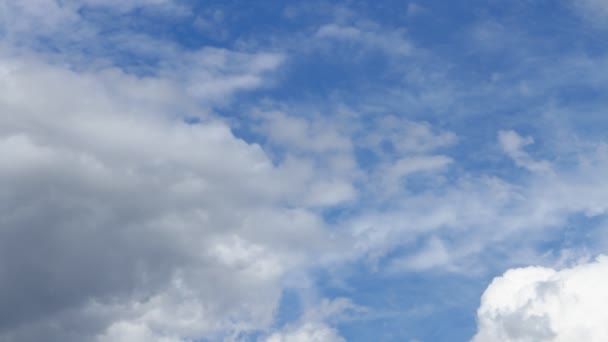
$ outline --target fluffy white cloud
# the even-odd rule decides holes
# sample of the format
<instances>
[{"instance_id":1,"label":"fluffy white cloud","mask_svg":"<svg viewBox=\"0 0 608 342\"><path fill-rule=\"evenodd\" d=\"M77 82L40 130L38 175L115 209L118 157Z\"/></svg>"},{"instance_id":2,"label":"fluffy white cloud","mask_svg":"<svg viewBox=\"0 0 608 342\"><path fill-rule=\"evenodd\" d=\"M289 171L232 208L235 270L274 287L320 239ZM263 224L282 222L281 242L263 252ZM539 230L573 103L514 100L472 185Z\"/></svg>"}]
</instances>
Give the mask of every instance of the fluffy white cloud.
<instances>
[{"instance_id":1,"label":"fluffy white cloud","mask_svg":"<svg viewBox=\"0 0 608 342\"><path fill-rule=\"evenodd\" d=\"M562 270L539 267L531 267L509 270L503 276L495 278L482 297L478 313L478 334L471 340L475 342L489 342L502 341L506 342L545 341L563 342L580 341L598 342L608 340L608 310L606 306L608 299L608 257L600 256L593 262L581 264Z\"/></svg>"}]
</instances>

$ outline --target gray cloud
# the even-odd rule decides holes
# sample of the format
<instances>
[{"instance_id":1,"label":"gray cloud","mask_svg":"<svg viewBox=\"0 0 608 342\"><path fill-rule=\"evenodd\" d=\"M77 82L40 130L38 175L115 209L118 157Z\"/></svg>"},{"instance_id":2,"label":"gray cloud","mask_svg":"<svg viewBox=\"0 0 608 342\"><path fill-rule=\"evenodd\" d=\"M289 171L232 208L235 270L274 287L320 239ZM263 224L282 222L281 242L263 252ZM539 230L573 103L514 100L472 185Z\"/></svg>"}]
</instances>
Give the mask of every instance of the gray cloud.
<instances>
[{"instance_id":1,"label":"gray cloud","mask_svg":"<svg viewBox=\"0 0 608 342\"><path fill-rule=\"evenodd\" d=\"M304 265L308 253L323 251L332 244L323 233L325 226L315 212L280 205L308 187L292 178L287 170L274 165L260 147L235 138L228 127L202 111L200 124L187 124L168 113L178 108L193 109L197 100L170 80L138 77L113 70L79 74L64 68L46 64L33 57L19 61L7 58L1 60L3 73L0 100L0 183L2 187L0 246L0 301L7 310L0 312L0 341L48 341L118 340L120 334L165 338L219 336L263 328L272 322L273 312L280 295L282 278L296 265Z\"/></svg>"}]
</instances>

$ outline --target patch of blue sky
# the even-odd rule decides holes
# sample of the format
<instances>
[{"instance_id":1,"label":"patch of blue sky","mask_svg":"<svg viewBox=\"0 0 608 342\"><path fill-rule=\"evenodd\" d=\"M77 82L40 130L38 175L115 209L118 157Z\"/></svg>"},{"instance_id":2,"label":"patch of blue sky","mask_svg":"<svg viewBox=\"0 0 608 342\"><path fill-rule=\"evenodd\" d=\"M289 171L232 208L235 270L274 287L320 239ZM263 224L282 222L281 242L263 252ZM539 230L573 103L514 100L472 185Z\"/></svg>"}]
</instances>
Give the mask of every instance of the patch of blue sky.
<instances>
[{"instance_id":1,"label":"patch of blue sky","mask_svg":"<svg viewBox=\"0 0 608 342\"><path fill-rule=\"evenodd\" d=\"M553 234L548 234L541 236L537 246L538 250L543 250L549 253L559 253L560 250L572 250L576 251L581 248L578 252L582 254L587 253L592 254L601 253L602 245L605 239L601 237L603 232L606 227L606 215L591 215L582 213L578 213L570 216L565 224L558 229L554 229Z\"/></svg>"},{"instance_id":2,"label":"patch of blue sky","mask_svg":"<svg viewBox=\"0 0 608 342\"><path fill-rule=\"evenodd\" d=\"M281 328L287 325L297 321L304 313L304 309L302 301L301 294L295 289L290 288L286 288L283 292L281 298L279 306L275 314L276 318L275 322L272 324L277 328Z\"/></svg>"},{"instance_id":3,"label":"patch of blue sky","mask_svg":"<svg viewBox=\"0 0 608 342\"><path fill-rule=\"evenodd\" d=\"M325 289L324 294L331 297L355 297L357 304L368 307L368 312L339 325L340 332L349 341L367 341L371 340L388 341L407 341L411 340L430 341L465 341L475 333L475 310L478 304L479 296L491 278L458 274L438 272L405 272L398 274L387 274L383 272L373 272L364 264L354 264L347 268L339 271L349 275L339 274L341 281L346 280L348 285L344 286L342 282L336 283L331 279L335 276L325 272L318 275L320 287Z\"/></svg>"}]
</instances>

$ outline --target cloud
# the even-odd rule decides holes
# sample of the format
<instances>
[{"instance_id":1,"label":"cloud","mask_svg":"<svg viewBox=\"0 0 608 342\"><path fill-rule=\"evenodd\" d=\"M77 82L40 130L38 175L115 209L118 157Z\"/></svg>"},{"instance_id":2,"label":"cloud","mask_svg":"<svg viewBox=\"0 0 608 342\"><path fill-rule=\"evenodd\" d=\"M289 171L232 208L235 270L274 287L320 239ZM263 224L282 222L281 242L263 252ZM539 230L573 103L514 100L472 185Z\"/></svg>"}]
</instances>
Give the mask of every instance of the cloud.
<instances>
[{"instance_id":1,"label":"cloud","mask_svg":"<svg viewBox=\"0 0 608 342\"><path fill-rule=\"evenodd\" d=\"M353 126L337 130L338 122L301 119L285 114L260 115L260 129L273 144L288 146L288 157L275 162L260 145L250 144L234 136L229 126L208 110L217 97L228 97L242 89L241 85L222 87L222 82L250 74L258 75L277 67L281 60L274 55L241 53L220 49L204 49L179 57L191 70L167 63L151 75L140 76L115 68L78 69L46 62L46 54L3 55L0 61L0 110L0 181L3 186L1 211L4 229L0 233L0 264L4 281L0 288L0 300L20 309L2 312L0 339L23 341L95 341L148 340L169 341L200 338L224 339L270 328L287 277L332 260L341 260L353 241L346 233L330 231L317 209L343 204L358 197L355 181L360 174L353 155ZM406 123L413 141L396 133L389 138L396 142L399 155L418 157L400 163L399 177L436 169L445 160L424 159L425 153L452 140L422 124ZM341 338L323 319L312 318L277 334L283 338ZM192 91L194 82L211 87L215 84L221 91ZM265 86L261 77L244 88L248 89ZM361 142L375 148L380 142L364 138ZM186 117L199 118L188 124Z\"/></svg>"},{"instance_id":2,"label":"cloud","mask_svg":"<svg viewBox=\"0 0 608 342\"><path fill-rule=\"evenodd\" d=\"M266 86L268 82L266 75L278 69L285 57L278 53L251 53L237 52L219 48L203 48L192 52L179 52L166 56L167 61L162 63L159 73L166 78L177 77L176 81L185 85L188 92L191 96L201 99L204 103L217 102L226 102L228 96L238 90L250 90Z\"/></svg>"},{"instance_id":3,"label":"cloud","mask_svg":"<svg viewBox=\"0 0 608 342\"><path fill-rule=\"evenodd\" d=\"M377 50L389 55L406 56L411 55L414 50L413 46L405 36L404 30L383 30L375 25L370 25L361 27L350 25L346 25L335 23L331 23L320 26L315 35L317 38L349 43L359 44L364 47L373 50Z\"/></svg>"},{"instance_id":4,"label":"cloud","mask_svg":"<svg viewBox=\"0 0 608 342\"><path fill-rule=\"evenodd\" d=\"M270 335L263 341L268 342L341 342L346 341L338 332L335 328L332 328L328 322L334 323L354 319L359 315L367 311L365 308L354 304L349 300L344 298L339 298L332 300L324 299L316 306L307 311L296 324L288 325L281 330Z\"/></svg>"},{"instance_id":5,"label":"cloud","mask_svg":"<svg viewBox=\"0 0 608 342\"><path fill-rule=\"evenodd\" d=\"M188 13L186 9L173 0L131 0L123 1L111 0L107 1L95 0L86 0L82 1L74 0L29 0L16 2L8 0L1 0L0 5L0 28L6 39L24 37L33 38L43 36L51 36L61 33L62 37L57 38L73 37L90 35L96 29L80 14L84 11L92 9L103 9L122 14L138 9L153 9L160 13L164 12L173 15ZM22 42L27 45L33 42Z\"/></svg>"},{"instance_id":6,"label":"cloud","mask_svg":"<svg viewBox=\"0 0 608 342\"><path fill-rule=\"evenodd\" d=\"M420 16L425 14L429 11L424 7L414 2L409 2L407 6L407 14L408 18L411 18Z\"/></svg>"},{"instance_id":7,"label":"cloud","mask_svg":"<svg viewBox=\"0 0 608 342\"><path fill-rule=\"evenodd\" d=\"M525 251L535 251L539 243L546 242L548 234L562 234L569 226L568 222L575 216L586 218L599 218L607 212L606 189L601 179L608 168L606 149L600 144L583 151L579 150L578 161L562 168L555 168L550 173L535 173L520 184L489 176L474 177L462 176L447 184L439 182L426 185L426 190L406 196L393 197L386 207L376 206L362 210L348 220L351 233L355 239L355 252L371 261L373 265L386 264L390 270L413 270L417 268L469 272L473 269L485 268L489 260L480 257L486 255L501 255L501 263L529 262L533 259L539 262L548 262L543 255L547 250L522 256ZM607 245L605 240L598 231L596 241L597 249ZM512 146L521 147L519 135ZM408 190L406 181L404 191Z\"/></svg>"},{"instance_id":8,"label":"cloud","mask_svg":"<svg viewBox=\"0 0 608 342\"><path fill-rule=\"evenodd\" d=\"M383 174L382 178L382 182L384 186L384 192L389 193L394 192L399 190L402 180L409 175L417 173L434 171L443 169L453 161L450 158L445 156L425 156L421 157L408 157L400 159L389 165L383 170L380 172Z\"/></svg>"},{"instance_id":9,"label":"cloud","mask_svg":"<svg viewBox=\"0 0 608 342\"><path fill-rule=\"evenodd\" d=\"M292 270L312 266L307 259L322 261L325 251L333 250L321 217L303 207L288 207L283 204L307 192L309 183L299 183L286 168L275 166L259 145L247 143L233 135L230 128L200 107L200 100L170 78L140 77L114 69L80 72L44 62L35 55L22 55L20 59L0 58L0 113L0 169L2 229L0 233L0 302L16 309L0 311L0 339L15 341L105 341L138 340L173 341L205 337L218 339L269 327L282 290L282 280ZM187 124L177 112L201 118L199 123ZM329 199L311 197L309 205L324 205ZM251 63L266 65L252 57Z\"/></svg>"},{"instance_id":10,"label":"cloud","mask_svg":"<svg viewBox=\"0 0 608 342\"><path fill-rule=\"evenodd\" d=\"M274 143L290 147L291 149L311 151L318 154L328 152L350 152L352 149L352 143L349 136L340 131L336 124L327 119L299 117L278 111L271 112L260 112L256 115L259 119L257 130L261 132Z\"/></svg>"},{"instance_id":11,"label":"cloud","mask_svg":"<svg viewBox=\"0 0 608 342\"><path fill-rule=\"evenodd\" d=\"M472 342L501 341L551 341L558 342L581 341L605 341L608 337L608 329L605 323L608 318L608 311L605 304L608 300L608 292L604 290L608 284L608 257L600 256L594 262L577 265L571 268L560 270L538 267L529 267L509 270L503 276L495 278L483 295L478 312L478 331Z\"/></svg>"},{"instance_id":12,"label":"cloud","mask_svg":"<svg viewBox=\"0 0 608 342\"><path fill-rule=\"evenodd\" d=\"M357 168L353 153L354 147L350 135L340 127L339 122L329 117L306 117L275 110L273 111L257 111L253 114L254 119L253 128L255 132L262 135L266 143L265 147L268 151L275 152L278 160L284 160L284 167L293 176L298 175L303 182L309 182L309 193L301 196L299 200L300 204L316 206L321 205L339 205L356 199L358 192L353 184Z\"/></svg>"},{"instance_id":13,"label":"cloud","mask_svg":"<svg viewBox=\"0 0 608 342\"><path fill-rule=\"evenodd\" d=\"M282 333L276 333L267 338L264 342L343 342L347 340L338 335L336 330L327 326L327 325L319 323L306 323L296 329Z\"/></svg>"},{"instance_id":14,"label":"cloud","mask_svg":"<svg viewBox=\"0 0 608 342\"><path fill-rule=\"evenodd\" d=\"M580 11L578 12L592 22L603 26L604 24L602 21L608 17L608 3L603 0L571 0L576 9Z\"/></svg>"},{"instance_id":15,"label":"cloud","mask_svg":"<svg viewBox=\"0 0 608 342\"><path fill-rule=\"evenodd\" d=\"M79 2L74 3L79 3L83 6L98 7L103 7L121 11L122 12L131 11L138 8L153 7L158 7L165 10L177 7L177 1L173 0L129 0L125 1L117 0L110 0L106 1L100 0L86 0ZM61 3L60 6L65 6L65 3Z\"/></svg>"},{"instance_id":16,"label":"cloud","mask_svg":"<svg viewBox=\"0 0 608 342\"><path fill-rule=\"evenodd\" d=\"M421 154L430 152L437 149L450 146L456 143L457 139L456 135L452 132L440 130L425 122L417 122L391 115L387 115L377 120L375 124L376 129L371 131L366 134L365 142L377 149L383 144L388 142L399 154Z\"/></svg>"},{"instance_id":17,"label":"cloud","mask_svg":"<svg viewBox=\"0 0 608 342\"><path fill-rule=\"evenodd\" d=\"M432 237L419 252L411 256L392 260L388 268L392 272L397 272L406 270L413 271L411 270L418 271L430 269L439 266L444 266L450 262L450 255L448 252L444 243L436 237Z\"/></svg>"},{"instance_id":18,"label":"cloud","mask_svg":"<svg viewBox=\"0 0 608 342\"><path fill-rule=\"evenodd\" d=\"M533 137L523 137L514 131L500 131L498 135L499 142L504 152L511 157L518 166L525 168L531 171L549 171L551 167L548 161L536 161L530 157L528 153L523 150L524 147L534 143Z\"/></svg>"}]
</instances>

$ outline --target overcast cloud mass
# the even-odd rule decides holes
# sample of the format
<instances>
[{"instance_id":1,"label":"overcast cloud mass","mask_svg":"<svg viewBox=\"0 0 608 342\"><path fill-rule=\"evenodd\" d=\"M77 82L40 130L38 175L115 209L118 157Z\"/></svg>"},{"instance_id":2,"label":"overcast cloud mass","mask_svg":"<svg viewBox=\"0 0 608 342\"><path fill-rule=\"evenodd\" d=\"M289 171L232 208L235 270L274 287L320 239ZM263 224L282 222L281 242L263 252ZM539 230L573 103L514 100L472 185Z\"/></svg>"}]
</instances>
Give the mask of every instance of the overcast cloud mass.
<instances>
[{"instance_id":1,"label":"overcast cloud mass","mask_svg":"<svg viewBox=\"0 0 608 342\"><path fill-rule=\"evenodd\" d=\"M0 0L0 342L196 342L219 341L290 342L390 341L554 342L607 341L608 301L608 136L608 0L337 1L49 0Z\"/></svg>"}]
</instances>

